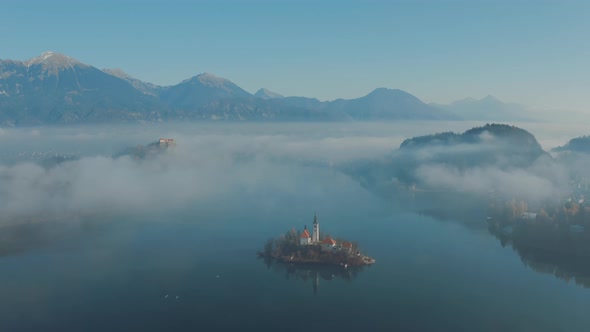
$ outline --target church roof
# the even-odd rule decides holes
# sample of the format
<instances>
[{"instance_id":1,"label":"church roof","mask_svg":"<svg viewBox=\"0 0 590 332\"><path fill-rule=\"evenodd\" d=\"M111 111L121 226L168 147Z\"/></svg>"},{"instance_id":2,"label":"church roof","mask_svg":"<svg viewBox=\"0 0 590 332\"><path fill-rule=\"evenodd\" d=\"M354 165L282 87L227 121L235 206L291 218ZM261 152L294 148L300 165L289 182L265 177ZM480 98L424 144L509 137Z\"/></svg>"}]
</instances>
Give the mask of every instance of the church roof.
<instances>
[{"instance_id":1,"label":"church roof","mask_svg":"<svg viewBox=\"0 0 590 332\"><path fill-rule=\"evenodd\" d=\"M347 241L343 241L341 244L342 247L345 248L352 248L352 243Z\"/></svg>"},{"instance_id":2,"label":"church roof","mask_svg":"<svg viewBox=\"0 0 590 332\"><path fill-rule=\"evenodd\" d=\"M306 229L305 228L303 232L302 232L300 237L303 238L309 238L311 237L308 230Z\"/></svg>"},{"instance_id":3,"label":"church roof","mask_svg":"<svg viewBox=\"0 0 590 332\"><path fill-rule=\"evenodd\" d=\"M327 244L334 245L336 244L336 241L334 240L329 236L327 237L323 240L322 241L321 243L323 244Z\"/></svg>"}]
</instances>

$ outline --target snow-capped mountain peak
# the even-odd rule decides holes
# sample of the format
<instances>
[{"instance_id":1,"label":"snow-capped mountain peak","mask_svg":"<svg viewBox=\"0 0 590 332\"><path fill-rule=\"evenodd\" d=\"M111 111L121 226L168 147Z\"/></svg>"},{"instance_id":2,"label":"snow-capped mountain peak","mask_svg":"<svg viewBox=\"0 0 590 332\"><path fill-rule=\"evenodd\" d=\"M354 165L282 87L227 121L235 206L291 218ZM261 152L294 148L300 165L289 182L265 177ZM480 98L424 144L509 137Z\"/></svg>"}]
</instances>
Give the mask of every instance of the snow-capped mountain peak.
<instances>
[{"instance_id":1,"label":"snow-capped mountain peak","mask_svg":"<svg viewBox=\"0 0 590 332\"><path fill-rule=\"evenodd\" d=\"M205 85L213 87L223 87L229 82L225 79L206 72L201 74L200 74L195 77L198 81Z\"/></svg>"},{"instance_id":2,"label":"snow-capped mountain peak","mask_svg":"<svg viewBox=\"0 0 590 332\"><path fill-rule=\"evenodd\" d=\"M25 61L25 64L29 67L36 65L40 65L48 69L59 69L66 68L74 66L86 66L79 61L73 58L57 52L47 51L36 57Z\"/></svg>"}]
</instances>

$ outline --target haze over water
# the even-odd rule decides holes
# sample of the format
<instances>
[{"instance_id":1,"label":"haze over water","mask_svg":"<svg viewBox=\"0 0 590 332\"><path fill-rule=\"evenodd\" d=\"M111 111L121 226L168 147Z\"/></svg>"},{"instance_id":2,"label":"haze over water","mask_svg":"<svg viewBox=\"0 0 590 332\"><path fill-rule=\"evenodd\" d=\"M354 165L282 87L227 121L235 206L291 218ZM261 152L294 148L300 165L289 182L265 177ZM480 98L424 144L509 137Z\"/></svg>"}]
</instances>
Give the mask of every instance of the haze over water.
<instances>
[{"instance_id":1,"label":"haze over water","mask_svg":"<svg viewBox=\"0 0 590 332\"><path fill-rule=\"evenodd\" d=\"M461 122L415 124L216 124L116 127L2 129L0 146L6 166L1 167L4 216L2 230L19 236L12 247L4 247L0 261L0 331L57 330L103 331L154 330L239 330L286 331L340 329L424 331L582 331L590 322L585 309L590 303L590 290L529 268L510 247L502 247L499 241L487 232L484 221L475 221L472 228L452 220L442 221L414 213L364 189L358 182L338 171L338 165L360 158L381 158L408 137L447 130L462 131L477 124ZM314 292L313 279L303 280L285 270L266 266L255 254L268 238L311 223L317 210L322 231L360 242L361 249L378 261L347 279L323 273ZM144 161L109 157L126 147L149 143L160 137L174 137L178 145L172 152ZM49 151L75 154L81 158L46 169L24 162L31 154ZM543 130L543 124L518 124L536 135L546 149L563 136L574 137L584 128L570 125L565 132ZM11 152L29 153L20 157Z\"/></svg>"}]
</instances>

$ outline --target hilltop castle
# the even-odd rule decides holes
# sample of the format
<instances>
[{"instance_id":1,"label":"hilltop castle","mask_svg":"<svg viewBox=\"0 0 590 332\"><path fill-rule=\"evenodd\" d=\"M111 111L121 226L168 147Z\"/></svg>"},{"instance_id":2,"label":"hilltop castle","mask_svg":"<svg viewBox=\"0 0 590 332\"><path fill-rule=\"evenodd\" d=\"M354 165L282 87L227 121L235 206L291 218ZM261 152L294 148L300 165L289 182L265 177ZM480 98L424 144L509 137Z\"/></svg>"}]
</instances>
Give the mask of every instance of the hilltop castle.
<instances>
[{"instance_id":1,"label":"hilltop castle","mask_svg":"<svg viewBox=\"0 0 590 332\"><path fill-rule=\"evenodd\" d=\"M161 148L175 147L176 145L176 143L174 139L170 138L160 138L158 143Z\"/></svg>"}]
</instances>

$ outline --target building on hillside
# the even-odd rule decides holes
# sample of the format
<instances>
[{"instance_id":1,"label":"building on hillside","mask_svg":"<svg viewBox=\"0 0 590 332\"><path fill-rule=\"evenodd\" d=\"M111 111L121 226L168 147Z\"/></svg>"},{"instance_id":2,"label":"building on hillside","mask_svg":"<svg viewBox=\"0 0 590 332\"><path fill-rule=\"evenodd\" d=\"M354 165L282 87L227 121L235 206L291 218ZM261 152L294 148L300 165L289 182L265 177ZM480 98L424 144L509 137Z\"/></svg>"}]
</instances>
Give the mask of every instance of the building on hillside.
<instances>
[{"instance_id":1,"label":"building on hillside","mask_svg":"<svg viewBox=\"0 0 590 332\"><path fill-rule=\"evenodd\" d=\"M300 240L300 245L310 245L311 243L311 237L308 230L307 231L306 227L305 225L303 232L301 233Z\"/></svg>"},{"instance_id":2,"label":"building on hillside","mask_svg":"<svg viewBox=\"0 0 590 332\"><path fill-rule=\"evenodd\" d=\"M334 249L336 245L336 241L329 236L328 236L323 240L321 242L321 246L322 250L330 250Z\"/></svg>"},{"instance_id":3,"label":"building on hillside","mask_svg":"<svg viewBox=\"0 0 590 332\"><path fill-rule=\"evenodd\" d=\"M176 144L174 139L170 138L161 138L160 137L159 142L160 147L174 147Z\"/></svg>"}]
</instances>

